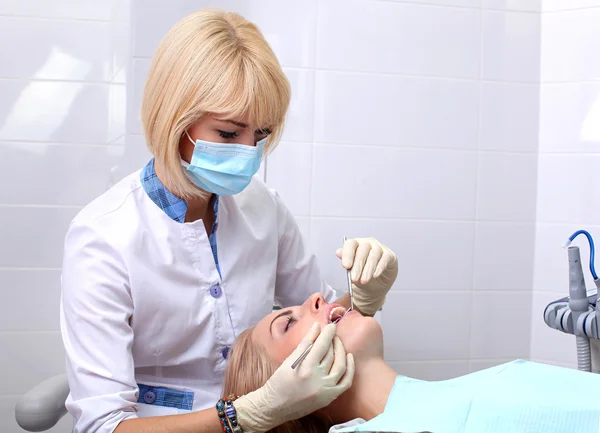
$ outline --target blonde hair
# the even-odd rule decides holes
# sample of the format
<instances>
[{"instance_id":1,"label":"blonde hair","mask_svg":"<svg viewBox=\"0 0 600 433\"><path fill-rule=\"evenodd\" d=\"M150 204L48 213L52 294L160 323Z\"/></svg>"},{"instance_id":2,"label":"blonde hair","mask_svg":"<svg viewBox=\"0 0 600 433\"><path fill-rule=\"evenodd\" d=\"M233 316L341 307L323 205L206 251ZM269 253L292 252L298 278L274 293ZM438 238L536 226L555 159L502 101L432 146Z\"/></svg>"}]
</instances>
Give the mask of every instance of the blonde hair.
<instances>
[{"instance_id":1,"label":"blonde hair","mask_svg":"<svg viewBox=\"0 0 600 433\"><path fill-rule=\"evenodd\" d=\"M141 114L144 133L148 147L163 170L165 186L175 194L185 199L208 196L193 185L186 175L180 163L179 143L182 135L190 126L210 113L227 115L231 118L247 116L250 124L268 128L272 131L265 146L265 154L275 147L281 135L291 95L290 85L275 55L258 28L238 14L213 10L200 10L185 17L172 28L161 41L154 55L144 90Z\"/></svg>"},{"instance_id":2,"label":"blonde hair","mask_svg":"<svg viewBox=\"0 0 600 433\"><path fill-rule=\"evenodd\" d=\"M223 388L223 395L233 394L240 396L253 391L263 386L276 370L277 366L272 362L263 346L255 342L252 337L253 328L249 328L240 334L228 357L228 363L225 373L225 378ZM268 433L326 433L334 424L312 414L300 419L285 423L267 432Z\"/></svg>"}]
</instances>

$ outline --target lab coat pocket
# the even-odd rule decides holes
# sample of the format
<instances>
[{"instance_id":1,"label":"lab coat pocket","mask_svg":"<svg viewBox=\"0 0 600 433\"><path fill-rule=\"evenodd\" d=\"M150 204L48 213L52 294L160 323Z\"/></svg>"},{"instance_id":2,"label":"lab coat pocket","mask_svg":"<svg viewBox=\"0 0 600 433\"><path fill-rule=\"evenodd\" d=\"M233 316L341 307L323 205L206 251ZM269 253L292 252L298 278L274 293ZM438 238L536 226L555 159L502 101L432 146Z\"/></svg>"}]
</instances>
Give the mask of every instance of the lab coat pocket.
<instances>
[{"instance_id":1,"label":"lab coat pocket","mask_svg":"<svg viewBox=\"0 0 600 433\"><path fill-rule=\"evenodd\" d=\"M179 409L171 407L165 407L148 404L142 403L138 403L138 409L137 413L138 417L142 418L156 416L176 415L181 413Z\"/></svg>"}]
</instances>

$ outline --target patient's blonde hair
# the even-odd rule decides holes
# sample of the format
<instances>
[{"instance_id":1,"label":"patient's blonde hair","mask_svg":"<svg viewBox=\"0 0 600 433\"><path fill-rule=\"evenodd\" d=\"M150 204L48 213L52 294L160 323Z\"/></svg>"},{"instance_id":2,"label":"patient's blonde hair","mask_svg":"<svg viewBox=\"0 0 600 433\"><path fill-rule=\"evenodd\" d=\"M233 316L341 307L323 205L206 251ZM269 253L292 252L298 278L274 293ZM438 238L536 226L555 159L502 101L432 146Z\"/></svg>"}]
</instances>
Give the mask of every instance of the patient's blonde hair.
<instances>
[{"instance_id":1,"label":"patient's blonde hair","mask_svg":"<svg viewBox=\"0 0 600 433\"><path fill-rule=\"evenodd\" d=\"M253 327L240 334L228 357L228 364L226 369L223 390L223 395L234 394L240 396L253 391L263 386L279 366L274 365L263 346L255 342L252 337ZM333 424L322 419L313 414L296 421L291 421L272 429L267 433L326 433Z\"/></svg>"},{"instance_id":2,"label":"patient's blonde hair","mask_svg":"<svg viewBox=\"0 0 600 433\"><path fill-rule=\"evenodd\" d=\"M163 170L165 186L183 199L210 196L198 190L189 180L181 166L179 148L180 138L189 127L210 113L239 117L248 116L248 122L261 128L268 127L272 132L267 141L265 151L273 150L280 137L290 100L290 85L275 55L258 28L238 14L213 10L200 10L185 17L170 30L161 41L154 55L144 90L141 115L144 133L148 147Z\"/></svg>"}]
</instances>

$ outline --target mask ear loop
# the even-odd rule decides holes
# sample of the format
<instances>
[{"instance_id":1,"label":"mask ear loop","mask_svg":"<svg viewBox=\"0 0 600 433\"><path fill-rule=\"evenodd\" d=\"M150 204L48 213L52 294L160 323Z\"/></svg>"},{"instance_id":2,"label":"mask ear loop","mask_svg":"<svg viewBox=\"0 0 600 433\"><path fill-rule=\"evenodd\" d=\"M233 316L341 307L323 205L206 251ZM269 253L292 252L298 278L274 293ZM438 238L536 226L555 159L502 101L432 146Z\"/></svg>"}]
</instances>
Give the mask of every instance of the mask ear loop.
<instances>
[{"instance_id":1,"label":"mask ear loop","mask_svg":"<svg viewBox=\"0 0 600 433\"><path fill-rule=\"evenodd\" d=\"M188 138L189 139L191 143L195 145L195 141L192 139L187 130L186 129L185 133Z\"/></svg>"},{"instance_id":2,"label":"mask ear loop","mask_svg":"<svg viewBox=\"0 0 600 433\"><path fill-rule=\"evenodd\" d=\"M187 161L183 160L183 159L180 154L180 160L183 166L183 167L187 169L190 165ZM195 143L189 134L187 130L186 129L185 133L187 137L190 141L195 147Z\"/></svg>"}]
</instances>

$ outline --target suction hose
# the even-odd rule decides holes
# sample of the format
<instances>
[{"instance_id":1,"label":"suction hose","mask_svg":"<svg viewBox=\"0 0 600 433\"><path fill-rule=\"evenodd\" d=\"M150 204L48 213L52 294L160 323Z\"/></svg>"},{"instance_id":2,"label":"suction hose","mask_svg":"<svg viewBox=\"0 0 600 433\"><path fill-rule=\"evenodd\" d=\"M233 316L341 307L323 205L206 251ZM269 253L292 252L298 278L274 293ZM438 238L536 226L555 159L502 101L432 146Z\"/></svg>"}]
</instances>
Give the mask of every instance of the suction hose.
<instances>
[{"instance_id":1,"label":"suction hose","mask_svg":"<svg viewBox=\"0 0 600 433\"><path fill-rule=\"evenodd\" d=\"M577 354L578 369L582 371L591 372L591 354L590 341L588 337L582 336L576 336Z\"/></svg>"},{"instance_id":2,"label":"suction hose","mask_svg":"<svg viewBox=\"0 0 600 433\"><path fill-rule=\"evenodd\" d=\"M579 248L571 245L568 249L569 271L569 293L570 295L569 304L574 332L577 332L577 322L580 316L588 311L589 305L582 267ZM591 372L591 351L589 338L582 335L576 335L578 366L579 370Z\"/></svg>"}]
</instances>

